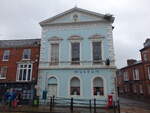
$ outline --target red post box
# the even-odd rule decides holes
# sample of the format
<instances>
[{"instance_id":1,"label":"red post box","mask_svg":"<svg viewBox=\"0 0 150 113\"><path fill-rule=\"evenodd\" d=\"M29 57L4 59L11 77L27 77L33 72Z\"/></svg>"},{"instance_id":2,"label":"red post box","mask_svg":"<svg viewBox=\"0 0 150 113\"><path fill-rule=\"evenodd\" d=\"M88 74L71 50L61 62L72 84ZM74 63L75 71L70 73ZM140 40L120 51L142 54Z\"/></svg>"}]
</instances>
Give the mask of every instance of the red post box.
<instances>
[{"instance_id":1,"label":"red post box","mask_svg":"<svg viewBox=\"0 0 150 113\"><path fill-rule=\"evenodd\" d=\"M108 105L106 106L111 107L113 106L113 96L112 95L108 95Z\"/></svg>"}]
</instances>

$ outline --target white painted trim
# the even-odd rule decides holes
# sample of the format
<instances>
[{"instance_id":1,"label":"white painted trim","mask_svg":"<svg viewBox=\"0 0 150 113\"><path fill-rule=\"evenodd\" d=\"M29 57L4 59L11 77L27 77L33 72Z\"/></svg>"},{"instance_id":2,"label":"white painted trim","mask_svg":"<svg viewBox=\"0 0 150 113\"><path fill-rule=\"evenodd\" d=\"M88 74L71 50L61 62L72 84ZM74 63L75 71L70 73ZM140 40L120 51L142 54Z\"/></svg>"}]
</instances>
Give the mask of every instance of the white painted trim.
<instances>
[{"instance_id":1,"label":"white painted trim","mask_svg":"<svg viewBox=\"0 0 150 113\"><path fill-rule=\"evenodd\" d=\"M10 55L10 53L11 51L7 49L8 50L4 50L3 52L3 56L2 61L9 61ZM9 52L8 59L5 59L4 55L5 57L5 52L8 51Z\"/></svg>"},{"instance_id":2,"label":"white painted trim","mask_svg":"<svg viewBox=\"0 0 150 113\"><path fill-rule=\"evenodd\" d=\"M47 75L46 79L48 79L44 81L46 81L46 85L45 88L47 91L48 92L47 86L48 88L48 82L49 78L54 77L57 79L57 96L59 96L59 91L60 87L59 89L60 85L60 81L58 76L56 75Z\"/></svg>"},{"instance_id":3,"label":"white painted trim","mask_svg":"<svg viewBox=\"0 0 150 113\"><path fill-rule=\"evenodd\" d=\"M91 97L94 98L98 98L105 97L106 99L107 95L107 82L105 77L101 75L95 75L97 76L93 76L91 80ZM93 93L93 80L98 77L102 78L103 82L104 87L103 85L104 89L104 96L94 96Z\"/></svg>"},{"instance_id":4,"label":"white painted trim","mask_svg":"<svg viewBox=\"0 0 150 113\"><path fill-rule=\"evenodd\" d=\"M58 64L59 66L60 58L60 41L50 41L49 50L48 61L51 62L51 44L58 44L59 54L58 52L59 56L58 62L59 60Z\"/></svg>"},{"instance_id":5,"label":"white painted trim","mask_svg":"<svg viewBox=\"0 0 150 113\"><path fill-rule=\"evenodd\" d=\"M6 77L0 77L0 79L6 79Z\"/></svg>"},{"instance_id":6,"label":"white painted trim","mask_svg":"<svg viewBox=\"0 0 150 113\"><path fill-rule=\"evenodd\" d=\"M17 66L16 80L18 82L25 82L32 81L32 76L33 68L33 64L31 63L19 63ZM28 76L26 76L26 80L19 80L20 70L20 65L27 65L27 68L22 68L24 69L28 69L26 70L31 69L30 76L30 80L27 80ZM31 68L28 68L28 65L31 65ZM28 71L27 70L26 75L28 75Z\"/></svg>"},{"instance_id":7,"label":"white painted trim","mask_svg":"<svg viewBox=\"0 0 150 113\"><path fill-rule=\"evenodd\" d=\"M80 76L81 75L73 75L69 77L68 82L68 92L67 90L68 94L68 97L82 97L83 95L83 82ZM74 79L74 77L78 78L80 81L80 95L70 95L70 82L73 77Z\"/></svg>"},{"instance_id":8,"label":"white painted trim","mask_svg":"<svg viewBox=\"0 0 150 113\"><path fill-rule=\"evenodd\" d=\"M81 62L82 60L82 45L81 40L69 40L70 44L69 42L69 57L70 65L72 65L71 62L72 57L71 54L72 51L70 50L72 50L71 45L73 43L79 43L80 45L80 60ZM80 62L80 65L74 65L77 67L82 65L82 63Z\"/></svg>"},{"instance_id":9,"label":"white painted trim","mask_svg":"<svg viewBox=\"0 0 150 113\"><path fill-rule=\"evenodd\" d=\"M90 40L90 44L91 52L91 59L92 63L91 61L91 67L93 64L93 44L91 43L96 42L101 42L101 56L103 61L104 59L104 52L103 43L102 39L98 39L96 40ZM95 63L95 65L96 65L96 64Z\"/></svg>"}]
</instances>

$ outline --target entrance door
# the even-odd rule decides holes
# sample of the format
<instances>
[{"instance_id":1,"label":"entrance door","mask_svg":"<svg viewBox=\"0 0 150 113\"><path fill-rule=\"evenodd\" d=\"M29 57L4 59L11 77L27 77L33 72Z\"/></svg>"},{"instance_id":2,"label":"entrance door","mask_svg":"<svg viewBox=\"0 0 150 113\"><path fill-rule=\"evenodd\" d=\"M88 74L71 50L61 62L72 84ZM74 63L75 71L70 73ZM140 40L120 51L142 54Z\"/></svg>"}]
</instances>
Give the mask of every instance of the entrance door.
<instances>
[{"instance_id":1,"label":"entrance door","mask_svg":"<svg viewBox=\"0 0 150 113\"><path fill-rule=\"evenodd\" d=\"M57 94L57 84L52 84L48 85L48 96L50 97L55 96L56 98Z\"/></svg>"}]
</instances>

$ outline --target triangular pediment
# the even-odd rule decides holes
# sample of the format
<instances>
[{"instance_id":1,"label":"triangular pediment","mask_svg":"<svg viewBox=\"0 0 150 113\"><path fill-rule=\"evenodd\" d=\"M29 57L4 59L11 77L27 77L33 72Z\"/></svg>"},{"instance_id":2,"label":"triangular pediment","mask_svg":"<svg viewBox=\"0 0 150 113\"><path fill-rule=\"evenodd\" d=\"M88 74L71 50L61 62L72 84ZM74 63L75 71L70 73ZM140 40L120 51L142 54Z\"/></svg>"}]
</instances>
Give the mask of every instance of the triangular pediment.
<instances>
[{"instance_id":1,"label":"triangular pediment","mask_svg":"<svg viewBox=\"0 0 150 113\"><path fill-rule=\"evenodd\" d=\"M112 21L113 23L114 17L112 17L112 15L106 15L93 12L79 8L75 7L76 8L73 8L69 10L59 14L55 16L41 22L40 21L40 25L56 24L59 23L72 23L83 22L98 21ZM109 18L107 17L109 16Z\"/></svg>"}]
</instances>

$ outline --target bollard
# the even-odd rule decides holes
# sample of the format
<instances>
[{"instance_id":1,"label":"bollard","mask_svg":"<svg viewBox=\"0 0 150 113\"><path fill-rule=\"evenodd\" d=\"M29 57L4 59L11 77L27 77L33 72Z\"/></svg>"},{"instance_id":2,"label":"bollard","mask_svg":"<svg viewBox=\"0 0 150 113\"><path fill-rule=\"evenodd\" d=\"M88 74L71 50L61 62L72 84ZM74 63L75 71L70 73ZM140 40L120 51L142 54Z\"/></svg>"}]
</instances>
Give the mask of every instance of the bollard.
<instances>
[{"instance_id":1,"label":"bollard","mask_svg":"<svg viewBox=\"0 0 150 113\"><path fill-rule=\"evenodd\" d=\"M96 113L96 99L94 97L94 113Z\"/></svg>"},{"instance_id":2,"label":"bollard","mask_svg":"<svg viewBox=\"0 0 150 113\"><path fill-rule=\"evenodd\" d=\"M54 95L52 98L52 105L54 108L55 99L54 101L55 97Z\"/></svg>"}]
</instances>

